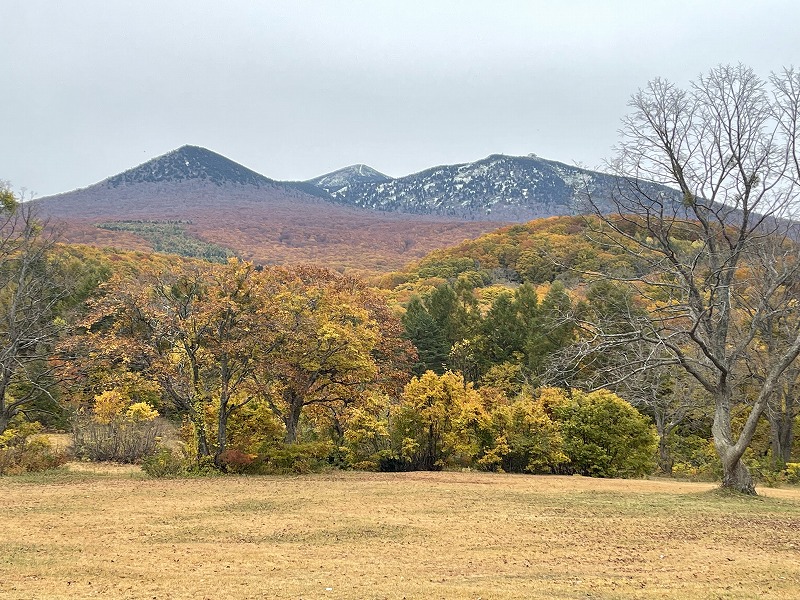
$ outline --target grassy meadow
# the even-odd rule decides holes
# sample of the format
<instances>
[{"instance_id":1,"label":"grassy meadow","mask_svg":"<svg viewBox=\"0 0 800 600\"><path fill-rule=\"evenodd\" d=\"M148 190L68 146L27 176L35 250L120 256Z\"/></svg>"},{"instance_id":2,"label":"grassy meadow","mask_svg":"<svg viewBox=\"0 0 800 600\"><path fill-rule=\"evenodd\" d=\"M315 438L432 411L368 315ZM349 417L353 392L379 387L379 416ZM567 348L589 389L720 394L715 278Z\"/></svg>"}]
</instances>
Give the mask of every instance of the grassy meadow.
<instances>
[{"instance_id":1,"label":"grassy meadow","mask_svg":"<svg viewBox=\"0 0 800 600\"><path fill-rule=\"evenodd\" d=\"M712 598L800 598L800 488L760 489L760 498L739 498L715 492L713 485L660 480L604 480L573 477L503 475L468 472L378 474L349 472L295 477L223 477L147 480L136 467L74 465L60 471L0 479L0 598L13 600L50 598L245 599L351 599Z\"/></svg>"}]
</instances>

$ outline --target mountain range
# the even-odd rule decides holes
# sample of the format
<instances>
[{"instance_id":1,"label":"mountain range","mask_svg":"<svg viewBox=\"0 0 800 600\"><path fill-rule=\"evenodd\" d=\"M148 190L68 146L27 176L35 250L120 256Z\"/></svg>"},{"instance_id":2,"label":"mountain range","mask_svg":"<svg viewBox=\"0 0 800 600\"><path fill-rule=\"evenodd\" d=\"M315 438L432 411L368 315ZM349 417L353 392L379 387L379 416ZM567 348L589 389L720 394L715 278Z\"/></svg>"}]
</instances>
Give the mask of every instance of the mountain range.
<instances>
[{"instance_id":1,"label":"mountain range","mask_svg":"<svg viewBox=\"0 0 800 600\"><path fill-rule=\"evenodd\" d=\"M326 193L332 201L363 208L418 214L431 214L472 220L521 221L550 216L580 213L580 199L587 189L594 191L610 189L614 177L539 158L535 155L521 156L492 155L477 162L439 166L400 178L391 178L363 165L353 166L307 181Z\"/></svg>"},{"instance_id":2,"label":"mountain range","mask_svg":"<svg viewBox=\"0 0 800 600\"><path fill-rule=\"evenodd\" d=\"M152 250L152 242L140 227L109 227L108 223L180 221L187 235L227 248L236 255L262 263L313 262L348 269L383 271L399 267L437 247L457 243L505 224L580 212L580 196L587 188L603 206L617 178L529 155L523 157L492 155L476 162L436 167L395 179L361 163L305 181L276 181L205 148L184 146L86 188L35 200L41 214L51 221L61 223L66 241Z\"/></svg>"}]
</instances>

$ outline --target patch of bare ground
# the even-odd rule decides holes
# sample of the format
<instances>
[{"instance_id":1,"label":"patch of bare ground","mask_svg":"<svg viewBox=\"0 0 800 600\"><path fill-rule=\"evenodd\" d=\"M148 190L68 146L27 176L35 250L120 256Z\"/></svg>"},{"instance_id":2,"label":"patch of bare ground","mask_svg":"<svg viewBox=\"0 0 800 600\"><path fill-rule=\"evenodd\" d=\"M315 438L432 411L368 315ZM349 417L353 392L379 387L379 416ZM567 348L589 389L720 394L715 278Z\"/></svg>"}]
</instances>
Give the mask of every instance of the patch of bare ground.
<instances>
[{"instance_id":1,"label":"patch of bare ground","mask_svg":"<svg viewBox=\"0 0 800 600\"><path fill-rule=\"evenodd\" d=\"M294 477L224 477L148 481L132 471L95 473L68 473L0 479L0 548L0 599L56 598L241 599L272 598L338 599L518 598L793 598L800 587L800 489L765 489L757 500L712 494L713 485L666 481L634 481L460 473L352 474Z\"/></svg>"}]
</instances>

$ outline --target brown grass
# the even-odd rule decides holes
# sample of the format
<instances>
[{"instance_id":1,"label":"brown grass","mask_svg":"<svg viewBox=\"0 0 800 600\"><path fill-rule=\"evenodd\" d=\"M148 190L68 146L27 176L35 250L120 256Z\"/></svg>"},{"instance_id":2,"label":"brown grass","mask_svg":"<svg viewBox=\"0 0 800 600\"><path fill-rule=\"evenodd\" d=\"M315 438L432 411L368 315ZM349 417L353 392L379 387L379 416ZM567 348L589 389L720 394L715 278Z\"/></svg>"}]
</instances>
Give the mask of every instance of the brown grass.
<instances>
[{"instance_id":1,"label":"brown grass","mask_svg":"<svg viewBox=\"0 0 800 600\"><path fill-rule=\"evenodd\" d=\"M711 493L712 485L658 481L632 481L458 473L365 474L351 473L301 477L236 477L147 481L132 468L93 470L0 479L1 528L0 533L0 598L225 598L236 599L277 598L455 598L798 598L800 587L800 489L762 490L762 498L746 499Z\"/></svg>"}]
</instances>

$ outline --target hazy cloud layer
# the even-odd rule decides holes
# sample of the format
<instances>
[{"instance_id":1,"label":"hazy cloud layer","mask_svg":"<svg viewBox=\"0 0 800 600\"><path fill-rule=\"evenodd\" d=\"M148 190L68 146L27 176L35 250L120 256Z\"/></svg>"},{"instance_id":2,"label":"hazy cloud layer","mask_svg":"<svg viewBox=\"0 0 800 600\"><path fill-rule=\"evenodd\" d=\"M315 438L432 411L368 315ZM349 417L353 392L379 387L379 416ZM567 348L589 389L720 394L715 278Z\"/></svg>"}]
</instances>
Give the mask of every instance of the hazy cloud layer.
<instances>
[{"instance_id":1,"label":"hazy cloud layer","mask_svg":"<svg viewBox=\"0 0 800 600\"><path fill-rule=\"evenodd\" d=\"M275 179L307 179L359 161L395 177L435 165L476 160L491 153L528 154L595 167L610 154L629 95L657 75L684 84L715 64L743 62L763 75L799 61L796 27L800 20L800 3L794 1L546 1L300 1L272 2L191 0L186 2L0 0L0 38L1 114L0 177L42 196L82 187L187 143L204 146Z\"/></svg>"}]
</instances>

